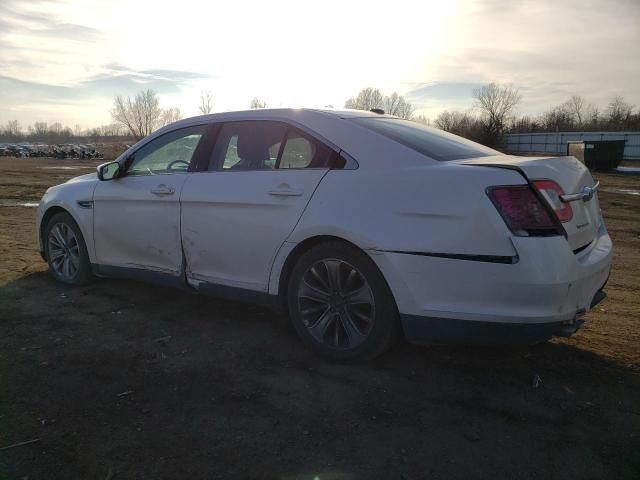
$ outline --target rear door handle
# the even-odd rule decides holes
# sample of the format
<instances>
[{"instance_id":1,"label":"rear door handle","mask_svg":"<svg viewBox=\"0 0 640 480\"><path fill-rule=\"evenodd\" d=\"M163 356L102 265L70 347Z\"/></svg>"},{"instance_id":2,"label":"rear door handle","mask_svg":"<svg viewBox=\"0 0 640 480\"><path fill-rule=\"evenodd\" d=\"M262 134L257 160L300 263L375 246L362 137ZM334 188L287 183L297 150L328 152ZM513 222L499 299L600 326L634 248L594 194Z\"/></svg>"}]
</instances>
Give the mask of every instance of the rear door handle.
<instances>
[{"instance_id":1,"label":"rear door handle","mask_svg":"<svg viewBox=\"0 0 640 480\"><path fill-rule=\"evenodd\" d=\"M302 196L304 192L297 190L284 189L282 190L273 190L268 192L269 195L276 196Z\"/></svg>"},{"instance_id":2,"label":"rear door handle","mask_svg":"<svg viewBox=\"0 0 640 480\"><path fill-rule=\"evenodd\" d=\"M150 192L156 195L172 195L175 193L175 189L171 187L167 186L163 184L161 184L150 190L152 191Z\"/></svg>"}]
</instances>

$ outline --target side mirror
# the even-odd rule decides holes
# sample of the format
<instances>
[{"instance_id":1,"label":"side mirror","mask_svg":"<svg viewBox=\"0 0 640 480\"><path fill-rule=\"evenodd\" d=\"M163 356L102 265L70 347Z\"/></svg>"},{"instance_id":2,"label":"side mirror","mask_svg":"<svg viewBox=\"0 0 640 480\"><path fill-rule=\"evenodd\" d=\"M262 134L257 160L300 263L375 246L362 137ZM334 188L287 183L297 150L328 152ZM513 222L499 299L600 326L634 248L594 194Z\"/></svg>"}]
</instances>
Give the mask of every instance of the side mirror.
<instances>
[{"instance_id":1,"label":"side mirror","mask_svg":"<svg viewBox=\"0 0 640 480\"><path fill-rule=\"evenodd\" d=\"M102 164L97 167L97 175L99 180L104 181L113 180L111 179L117 178L120 172L120 163L113 161L115 162L110 162Z\"/></svg>"}]
</instances>

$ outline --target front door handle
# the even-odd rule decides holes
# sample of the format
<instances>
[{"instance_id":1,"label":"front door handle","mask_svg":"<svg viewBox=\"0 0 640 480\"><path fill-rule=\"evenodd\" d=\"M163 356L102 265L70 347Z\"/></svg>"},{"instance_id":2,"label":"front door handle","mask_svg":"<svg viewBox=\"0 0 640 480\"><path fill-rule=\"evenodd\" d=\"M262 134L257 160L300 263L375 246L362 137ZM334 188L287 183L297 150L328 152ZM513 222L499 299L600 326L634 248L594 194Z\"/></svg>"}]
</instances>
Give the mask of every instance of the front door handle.
<instances>
[{"instance_id":1,"label":"front door handle","mask_svg":"<svg viewBox=\"0 0 640 480\"><path fill-rule=\"evenodd\" d=\"M161 184L150 190L152 191L150 192L156 195L172 195L175 193L175 189L166 185L162 184Z\"/></svg>"},{"instance_id":2,"label":"front door handle","mask_svg":"<svg viewBox=\"0 0 640 480\"><path fill-rule=\"evenodd\" d=\"M303 192L298 190L282 189L284 190L273 190L268 192L269 195L276 196L302 196Z\"/></svg>"}]
</instances>

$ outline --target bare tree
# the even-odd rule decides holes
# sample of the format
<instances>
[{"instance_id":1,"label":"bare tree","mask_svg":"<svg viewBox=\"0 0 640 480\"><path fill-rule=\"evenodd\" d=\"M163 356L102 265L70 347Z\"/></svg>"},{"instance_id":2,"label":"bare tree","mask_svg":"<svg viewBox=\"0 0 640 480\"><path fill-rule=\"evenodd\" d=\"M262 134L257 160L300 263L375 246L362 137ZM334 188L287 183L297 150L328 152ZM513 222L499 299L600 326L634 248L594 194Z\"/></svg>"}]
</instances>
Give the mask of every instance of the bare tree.
<instances>
[{"instance_id":1,"label":"bare tree","mask_svg":"<svg viewBox=\"0 0 640 480\"><path fill-rule=\"evenodd\" d=\"M52 124L51 124L49 128L49 133L55 136L59 136L63 131L63 127L61 123L60 122L56 122Z\"/></svg>"},{"instance_id":2,"label":"bare tree","mask_svg":"<svg viewBox=\"0 0 640 480\"><path fill-rule=\"evenodd\" d=\"M612 99L607 108L606 112L608 121L613 128L621 130L627 128L632 118L632 111L633 107L620 96L617 96Z\"/></svg>"},{"instance_id":3,"label":"bare tree","mask_svg":"<svg viewBox=\"0 0 640 480\"><path fill-rule=\"evenodd\" d=\"M200 106L198 107L201 114L206 115L211 113L213 109L213 97L211 91L207 90L206 92L201 92L200 97Z\"/></svg>"},{"instance_id":4,"label":"bare tree","mask_svg":"<svg viewBox=\"0 0 640 480\"><path fill-rule=\"evenodd\" d=\"M418 123L422 124L426 126L431 126L431 120L427 117L423 115L417 115L412 118L412 120Z\"/></svg>"},{"instance_id":5,"label":"bare tree","mask_svg":"<svg viewBox=\"0 0 640 480\"><path fill-rule=\"evenodd\" d=\"M30 135L36 136L40 137L46 135L48 131L48 126L47 122L36 122L32 125L34 126L29 126L29 131Z\"/></svg>"},{"instance_id":6,"label":"bare tree","mask_svg":"<svg viewBox=\"0 0 640 480\"><path fill-rule=\"evenodd\" d=\"M153 132L162 114L159 104L159 99L156 93L150 89L139 92L133 101L129 96L125 99L121 96L117 96L114 101L114 106L111 113L113 120L127 129L136 140L143 138Z\"/></svg>"},{"instance_id":7,"label":"bare tree","mask_svg":"<svg viewBox=\"0 0 640 480\"><path fill-rule=\"evenodd\" d=\"M526 116L512 118L509 125L508 130L511 133L522 133L533 132L537 131L541 127L537 120L525 115Z\"/></svg>"},{"instance_id":8,"label":"bare tree","mask_svg":"<svg viewBox=\"0 0 640 480\"><path fill-rule=\"evenodd\" d=\"M484 143L490 145L498 144L499 138L505 129L507 121L517 106L521 101L521 96L516 88L507 85L501 86L493 83L474 89L473 95L476 100L476 107L480 110L482 118L484 130Z\"/></svg>"},{"instance_id":9,"label":"bare tree","mask_svg":"<svg viewBox=\"0 0 640 480\"><path fill-rule=\"evenodd\" d=\"M183 118L180 111L178 107L173 107L175 108L163 109L159 121L158 127L162 127L168 125L177 121Z\"/></svg>"},{"instance_id":10,"label":"bare tree","mask_svg":"<svg viewBox=\"0 0 640 480\"><path fill-rule=\"evenodd\" d=\"M586 117L586 123L590 129L597 129L599 125L600 121L600 112L598 108L591 104L590 103L590 107L587 112Z\"/></svg>"},{"instance_id":11,"label":"bare tree","mask_svg":"<svg viewBox=\"0 0 640 480\"><path fill-rule=\"evenodd\" d=\"M100 127L103 136L116 137L120 136L124 136L128 134L125 129L121 124L114 123Z\"/></svg>"},{"instance_id":12,"label":"bare tree","mask_svg":"<svg viewBox=\"0 0 640 480\"><path fill-rule=\"evenodd\" d=\"M392 94L384 97L383 102L383 108L386 113L392 115L397 115L401 105L401 103L404 99L403 97L399 96L397 92L393 92Z\"/></svg>"},{"instance_id":13,"label":"bare tree","mask_svg":"<svg viewBox=\"0 0 640 480\"><path fill-rule=\"evenodd\" d=\"M568 101L551 109L542 114L540 118L540 121L546 131L571 131L574 127L574 117L568 106Z\"/></svg>"},{"instance_id":14,"label":"bare tree","mask_svg":"<svg viewBox=\"0 0 640 480\"><path fill-rule=\"evenodd\" d=\"M454 130L454 126L456 122L455 117L456 114L459 114L459 112L452 112L445 110L440 113L436 118L434 123L437 128L448 132L452 132Z\"/></svg>"},{"instance_id":15,"label":"bare tree","mask_svg":"<svg viewBox=\"0 0 640 480\"><path fill-rule=\"evenodd\" d=\"M370 110L376 108L384 108L384 97L380 90L369 87L360 91L356 97L348 99L345 103L345 108L364 110Z\"/></svg>"},{"instance_id":16,"label":"bare tree","mask_svg":"<svg viewBox=\"0 0 640 480\"><path fill-rule=\"evenodd\" d=\"M439 114L435 121L435 126L442 130L460 135L467 136L466 135L474 121L473 117L467 113L455 111L449 111L445 110Z\"/></svg>"},{"instance_id":17,"label":"bare tree","mask_svg":"<svg viewBox=\"0 0 640 480\"><path fill-rule=\"evenodd\" d=\"M589 107L585 98L581 96L577 95L572 95L566 103L566 107L572 116L578 128L582 126Z\"/></svg>"},{"instance_id":18,"label":"bare tree","mask_svg":"<svg viewBox=\"0 0 640 480\"><path fill-rule=\"evenodd\" d=\"M262 109L267 108L267 105L265 101L257 97L255 97L251 100L250 105L249 105L251 109Z\"/></svg>"},{"instance_id":19,"label":"bare tree","mask_svg":"<svg viewBox=\"0 0 640 480\"><path fill-rule=\"evenodd\" d=\"M413 105L409 102L404 100L404 96L400 98L403 100L398 110L396 115L401 118L409 120L413 118L414 109Z\"/></svg>"},{"instance_id":20,"label":"bare tree","mask_svg":"<svg viewBox=\"0 0 640 480\"><path fill-rule=\"evenodd\" d=\"M95 127L86 131L83 135L92 137L95 140L102 138L124 137L128 137L129 133L121 124L113 123L114 124L104 125L99 127Z\"/></svg>"},{"instance_id":21,"label":"bare tree","mask_svg":"<svg viewBox=\"0 0 640 480\"><path fill-rule=\"evenodd\" d=\"M9 122L8 120L5 130L5 135L6 135L13 138L13 137L17 138L21 136L22 136L22 132L21 127L18 121L19 120L10 120Z\"/></svg>"},{"instance_id":22,"label":"bare tree","mask_svg":"<svg viewBox=\"0 0 640 480\"><path fill-rule=\"evenodd\" d=\"M397 116L401 118L407 119L411 119L413 115L414 109L411 103L406 100L403 96L399 96L397 92L393 92L390 96L385 96L383 102L385 114L386 113Z\"/></svg>"},{"instance_id":23,"label":"bare tree","mask_svg":"<svg viewBox=\"0 0 640 480\"><path fill-rule=\"evenodd\" d=\"M382 109L386 113L406 119L410 119L413 117L414 109L413 105L402 96L395 92L388 96L384 96L380 90L369 87L360 91L357 96L349 99L345 102L345 108L363 110Z\"/></svg>"}]
</instances>

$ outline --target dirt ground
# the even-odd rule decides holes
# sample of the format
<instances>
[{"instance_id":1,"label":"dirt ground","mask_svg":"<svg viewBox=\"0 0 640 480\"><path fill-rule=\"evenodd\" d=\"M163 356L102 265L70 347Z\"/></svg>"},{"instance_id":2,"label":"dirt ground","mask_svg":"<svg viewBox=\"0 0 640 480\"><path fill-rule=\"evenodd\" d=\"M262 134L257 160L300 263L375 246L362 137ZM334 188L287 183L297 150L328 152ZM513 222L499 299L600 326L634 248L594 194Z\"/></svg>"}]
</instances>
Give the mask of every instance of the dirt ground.
<instances>
[{"instance_id":1,"label":"dirt ground","mask_svg":"<svg viewBox=\"0 0 640 480\"><path fill-rule=\"evenodd\" d=\"M640 196L619 191L640 188L640 176L600 174L602 209L615 246L614 268L607 288L608 298L586 316L586 326L570 340L557 340L531 348L416 347L402 344L373 363L347 366L325 362L305 349L284 320L264 309L132 282L102 280L81 288L70 288L52 281L35 245L34 208L17 204L37 202L46 187L90 170L94 164L74 160L0 159L0 479L176 479L180 478L367 479L470 479L475 478L572 479L639 479L640 471ZM39 439L32 443L3 450L12 444Z\"/></svg>"}]
</instances>

